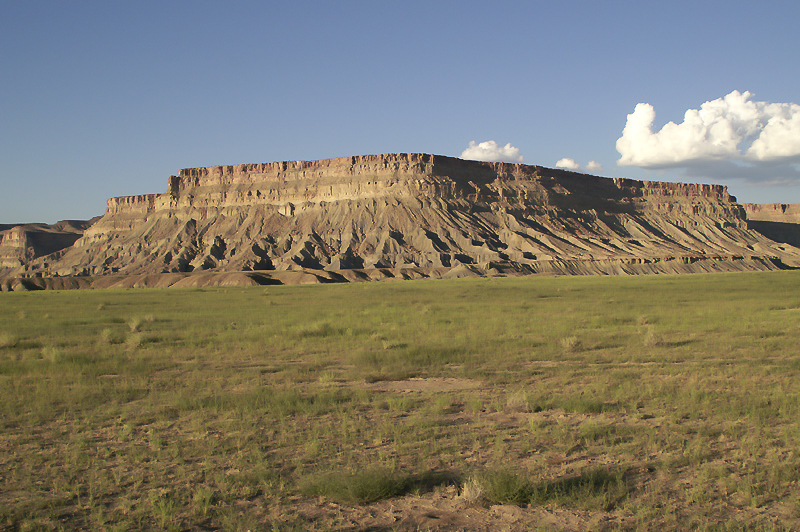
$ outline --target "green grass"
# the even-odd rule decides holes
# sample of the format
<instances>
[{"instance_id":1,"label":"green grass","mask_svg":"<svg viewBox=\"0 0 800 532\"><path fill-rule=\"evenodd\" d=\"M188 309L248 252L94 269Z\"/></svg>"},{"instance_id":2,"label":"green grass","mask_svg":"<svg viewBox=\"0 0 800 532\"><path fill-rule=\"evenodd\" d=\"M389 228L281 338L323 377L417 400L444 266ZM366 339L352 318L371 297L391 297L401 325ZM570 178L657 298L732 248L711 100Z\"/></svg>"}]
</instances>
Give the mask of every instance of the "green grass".
<instances>
[{"instance_id":1,"label":"green grass","mask_svg":"<svg viewBox=\"0 0 800 532\"><path fill-rule=\"evenodd\" d=\"M371 516L369 526L392 530L389 505L402 517L413 514L416 499L456 509L469 491L476 518L491 513L490 504L514 504L534 522L544 515L568 515L583 527L611 530L792 530L800 527L800 272L682 276L499 278L283 287L17 293L0 294L0 530L121 529L325 530L346 528Z\"/></svg>"},{"instance_id":2,"label":"green grass","mask_svg":"<svg viewBox=\"0 0 800 532\"><path fill-rule=\"evenodd\" d=\"M380 467L371 467L364 470L326 473L305 479L300 482L302 492L309 495L324 496L340 502L361 504L373 502L402 494L407 491L409 483L405 477L392 470Z\"/></svg>"},{"instance_id":3,"label":"green grass","mask_svg":"<svg viewBox=\"0 0 800 532\"><path fill-rule=\"evenodd\" d=\"M585 509L602 510L611 510L627 496L628 490L623 473L600 468L589 468L576 475L537 483L531 480L528 475L516 473L506 469L484 471L477 476L477 482L485 502L499 504L532 505L552 503L568 506L577 506Z\"/></svg>"}]
</instances>

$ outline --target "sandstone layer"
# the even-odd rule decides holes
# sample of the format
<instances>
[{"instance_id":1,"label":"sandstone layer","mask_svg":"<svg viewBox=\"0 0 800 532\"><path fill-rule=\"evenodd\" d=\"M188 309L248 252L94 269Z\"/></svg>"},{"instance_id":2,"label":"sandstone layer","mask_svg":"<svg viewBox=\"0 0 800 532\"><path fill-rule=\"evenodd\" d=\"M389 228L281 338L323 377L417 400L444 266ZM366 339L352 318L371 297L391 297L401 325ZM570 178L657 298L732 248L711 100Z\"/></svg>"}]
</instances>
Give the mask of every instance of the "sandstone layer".
<instances>
[{"instance_id":1,"label":"sandstone layer","mask_svg":"<svg viewBox=\"0 0 800 532\"><path fill-rule=\"evenodd\" d=\"M107 212L69 247L48 255L31 257L14 267L5 266L4 288L57 288L63 285L110 286L110 279L140 279L140 285L185 285L188 273L204 272L208 284L289 282L291 275L310 282L529 273L603 274L761 270L800 267L800 250L785 242L776 242L748 225L747 213L758 209L740 206L724 186L611 179L530 165L480 162L427 154L385 154L312 161L298 161L184 169L169 179L166 193L108 199Z\"/></svg>"},{"instance_id":2,"label":"sandstone layer","mask_svg":"<svg viewBox=\"0 0 800 532\"><path fill-rule=\"evenodd\" d=\"M768 204L744 204L749 228L777 242L788 244L800 248L800 204L786 204L770 203Z\"/></svg>"},{"instance_id":3,"label":"sandstone layer","mask_svg":"<svg viewBox=\"0 0 800 532\"><path fill-rule=\"evenodd\" d=\"M0 273L4 270L13 270L21 268L38 258L56 253L73 245L82 235L84 231L100 218L98 217L88 221L74 220L64 220L51 225L42 223L0 225Z\"/></svg>"}]
</instances>

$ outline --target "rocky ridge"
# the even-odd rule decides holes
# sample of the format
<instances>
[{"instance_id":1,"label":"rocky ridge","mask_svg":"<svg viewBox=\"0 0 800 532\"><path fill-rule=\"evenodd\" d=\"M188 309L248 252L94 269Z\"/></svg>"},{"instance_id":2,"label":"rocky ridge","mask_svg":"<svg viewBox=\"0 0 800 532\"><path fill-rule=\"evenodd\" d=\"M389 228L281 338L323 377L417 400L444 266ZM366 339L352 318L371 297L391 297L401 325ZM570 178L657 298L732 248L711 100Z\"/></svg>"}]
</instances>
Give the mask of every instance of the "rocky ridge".
<instances>
[{"instance_id":1,"label":"rocky ridge","mask_svg":"<svg viewBox=\"0 0 800 532\"><path fill-rule=\"evenodd\" d=\"M405 153L346 157L316 161L296 161L184 169L169 178L166 193L108 199L106 213L69 246L51 253L28 256L19 264L1 263L0 276L5 276L3 289L84 286L165 286L193 284L264 284L270 282L309 282L531 273L585 274L668 273L781 269L800 266L800 248L766 237L747 215L791 224L786 217L800 216L800 208L739 205L724 186L611 179L530 165L468 161L445 156Z\"/></svg>"}]
</instances>

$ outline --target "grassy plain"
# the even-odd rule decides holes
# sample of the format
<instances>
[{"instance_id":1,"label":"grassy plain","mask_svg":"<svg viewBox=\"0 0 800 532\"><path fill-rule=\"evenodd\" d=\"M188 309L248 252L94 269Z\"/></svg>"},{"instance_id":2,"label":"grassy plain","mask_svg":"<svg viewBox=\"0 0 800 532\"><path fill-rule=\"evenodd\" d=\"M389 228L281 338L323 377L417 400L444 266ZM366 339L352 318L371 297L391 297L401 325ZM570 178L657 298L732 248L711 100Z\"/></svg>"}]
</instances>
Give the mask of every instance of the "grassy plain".
<instances>
[{"instance_id":1,"label":"grassy plain","mask_svg":"<svg viewBox=\"0 0 800 532\"><path fill-rule=\"evenodd\" d=\"M9 293L0 295L0 530L616 530L798 530L800 519L800 271L682 276L501 278L282 287Z\"/></svg>"}]
</instances>

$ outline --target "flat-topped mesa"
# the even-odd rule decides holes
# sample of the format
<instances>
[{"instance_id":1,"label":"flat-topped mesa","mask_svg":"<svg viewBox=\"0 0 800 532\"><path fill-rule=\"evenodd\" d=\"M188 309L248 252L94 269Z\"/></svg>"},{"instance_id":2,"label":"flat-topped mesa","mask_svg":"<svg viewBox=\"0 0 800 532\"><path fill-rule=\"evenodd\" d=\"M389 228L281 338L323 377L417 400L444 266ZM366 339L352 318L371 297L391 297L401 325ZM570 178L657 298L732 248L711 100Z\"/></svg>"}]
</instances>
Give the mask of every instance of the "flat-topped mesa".
<instances>
[{"instance_id":1,"label":"flat-topped mesa","mask_svg":"<svg viewBox=\"0 0 800 532\"><path fill-rule=\"evenodd\" d=\"M272 181L276 184L289 181L322 179L334 177L338 180L356 177L394 177L403 175L419 177L435 176L446 177L456 180L472 180L483 177L534 177L541 167L514 163L471 161L445 156L417 153L389 154L353 156L311 161L283 161L279 162L191 168L181 169L177 177L181 187L192 186L226 185L259 181Z\"/></svg>"},{"instance_id":2,"label":"flat-topped mesa","mask_svg":"<svg viewBox=\"0 0 800 532\"><path fill-rule=\"evenodd\" d=\"M689 214L719 210L720 216L744 220L739 208L727 208L736 202L723 185L647 182L624 179L611 179L538 166L513 163L473 161L444 156L416 153L390 154L354 156L312 161L288 161L181 169L177 176L170 176L168 193L155 199L155 209L208 209L254 205L272 205L280 209L287 205L309 205L332 201L411 197L437 197L444 200L469 199L492 203L515 204L518 208L563 203L562 196L580 208L599 199L621 199L625 197L637 204L636 198L648 198L647 202L663 212L684 211ZM706 204L704 208L690 207L683 199Z\"/></svg>"},{"instance_id":3,"label":"flat-topped mesa","mask_svg":"<svg viewBox=\"0 0 800 532\"><path fill-rule=\"evenodd\" d=\"M800 223L800 204L782 204L778 203L756 204L747 203L743 205L748 220L757 221L763 221L789 223Z\"/></svg>"},{"instance_id":4,"label":"flat-topped mesa","mask_svg":"<svg viewBox=\"0 0 800 532\"><path fill-rule=\"evenodd\" d=\"M474 161L445 156L420 153L398 153L390 154L352 156L311 161L291 161L190 168L181 169L177 175L170 178L170 191L174 193L188 186L209 186L272 181L277 184L300 180L310 180L334 177L339 181L356 177L397 177L403 175L418 177L446 177L456 181L510 180L565 177L569 176L585 179L608 179L585 174L518 163ZM731 200L726 187L721 185L643 181L615 177L612 182L621 188L638 188L649 194L710 197Z\"/></svg>"},{"instance_id":5,"label":"flat-topped mesa","mask_svg":"<svg viewBox=\"0 0 800 532\"><path fill-rule=\"evenodd\" d=\"M800 250L781 245L749 229L743 209L723 186L614 179L525 164L472 161L418 152L344 157L314 161L289 161L182 169L169 179L165 193L110 198L105 215L85 232L79 241L56 257L42 257L24 264L22 274L28 277L121 274L131 275L208 270L222 272L261 270L365 271L452 268L458 273L489 274L502 271L572 273L668 272L767 269L800 265Z\"/></svg>"},{"instance_id":6,"label":"flat-topped mesa","mask_svg":"<svg viewBox=\"0 0 800 532\"><path fill-rule=\"evenodd\" d=\"M333 175L342 177L347 176L372 174L377 175L390 175L394 173L404 173L421 175L430 174L434 155L402 153L398 154L368 155L343 157L311 161L284 161L265 163L218 166L181 169L177 177L186 185L196 186L246 183L255 180L270 180L278 183L287 180L322 178Z\"/></svg>"},{"instance_id":7,"label":"flat-topped mesa","mask_svg":"<svg viewBox=\"0 0 800 532\"><path fill-rule=\"evenodd\" d=\"M183 169L169 180L169 204L164 203L160 197L156 202L156 209L167 207L180 209L234 207L249 205L271 205L280 208L289 204L309 205L324 202L424 196L449 198L476 193L473 183L484 184L500 179L535 179L539 167L515 164L466 161L450 157L425 154L402 153L392 154L355 156L315 161L290 161Z\"/></svg>"}]
</instances>

